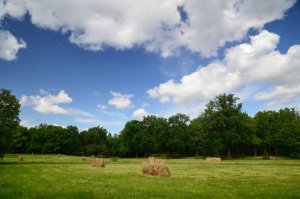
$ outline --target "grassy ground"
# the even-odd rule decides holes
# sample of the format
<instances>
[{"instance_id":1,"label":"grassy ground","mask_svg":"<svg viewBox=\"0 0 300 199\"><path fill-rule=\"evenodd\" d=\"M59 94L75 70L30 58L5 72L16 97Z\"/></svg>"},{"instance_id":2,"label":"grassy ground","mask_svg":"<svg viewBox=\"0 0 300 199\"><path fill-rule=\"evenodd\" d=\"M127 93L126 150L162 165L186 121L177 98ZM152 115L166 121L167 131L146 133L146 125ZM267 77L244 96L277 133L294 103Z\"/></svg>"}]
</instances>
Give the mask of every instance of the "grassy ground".
<instances>
[{"instance_id":1,"label":"grassy ground","mask_svg":"<svg viewBox=\"0 0 300 199\"><path fill-rule=\"evenodd\" d=\"M289 160L285 159L277 160L243 159L224 161L220 163L207 163L201 159L171 159L167 161L171 171L171 178L164 178L144 176L141 173L141 166L144 159L106 159L107 164L105 168L95 168L91 166L91 158L87 158L83 161L81 157L67 156L47 155L47 161L44 155L24 155L24 162L17 162L17 155L6 155L4 159L0 161L0 198L34 198L38 199L49 198L153 198L273 198L300 198L300 160Z\"/></svg>"}]
</instances>

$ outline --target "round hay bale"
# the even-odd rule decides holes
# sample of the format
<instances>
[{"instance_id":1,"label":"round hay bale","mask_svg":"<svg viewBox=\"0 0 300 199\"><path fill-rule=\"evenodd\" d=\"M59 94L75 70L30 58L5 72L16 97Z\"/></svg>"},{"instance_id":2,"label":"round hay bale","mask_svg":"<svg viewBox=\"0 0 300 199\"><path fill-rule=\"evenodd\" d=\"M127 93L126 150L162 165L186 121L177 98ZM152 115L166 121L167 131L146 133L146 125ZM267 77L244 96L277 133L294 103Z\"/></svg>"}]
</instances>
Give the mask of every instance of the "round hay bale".
<instances>
[{"instance_id":1,"label":"round hay bale","mask_svg":"<svg viewBox=\"0 0 300 199\"><path fill-rule=\"evenodd\" d=\"M94 158L92 161L92 166L95 167L103 167L104 169L105 165L105 161L101 158L102 159Z\"/></svg>"},{"instance_id":2,"label":"round hay bale","mask_svg":"<svg viewBox=\"0 0 300 199\"><path fill-rule=\"evenodd\" d=\"M206 157L206 162L210 163L221 162L221 158L219 157Z\"/></svg>"},{"instance_id":3,"label":"round hay bale","mask_svg":"<svg viewBox=\"0 0 300 199\"><path fill-rule=\"evenodd\" d=\"M24 161L24 156L20 155L18 157L18 161Z\"/></svg>"},{"instance_id":4,"label":"round hay bale","mask_svg":"<svg viewBox=\"0 0 300 199\"><path fill-rule=\"evenodd\" d=\"M167 165L165 160L157 159L153 157L149 157L147 162L144 162L142 166L142 173L146 175L157 176L166 177L170 177L170 170L168 166Z\"/></svg>"}]
</instances>

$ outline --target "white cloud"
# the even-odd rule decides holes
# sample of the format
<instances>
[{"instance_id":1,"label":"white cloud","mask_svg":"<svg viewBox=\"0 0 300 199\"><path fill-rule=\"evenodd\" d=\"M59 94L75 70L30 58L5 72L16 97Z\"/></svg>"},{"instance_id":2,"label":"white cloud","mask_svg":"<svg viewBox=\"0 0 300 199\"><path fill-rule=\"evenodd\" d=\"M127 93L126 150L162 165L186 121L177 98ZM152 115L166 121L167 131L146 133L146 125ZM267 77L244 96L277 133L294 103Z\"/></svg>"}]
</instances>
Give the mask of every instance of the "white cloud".
<instances>
[{"instance_id":1,"label":"white cloud","mask_svg":"<svg viewBox=\"0 0 300 199\"><path fill-rule=\"evenodd\" d=\"M127 116L125 114L118 112L112 111L108 111L107 109L108 107L102 104L98 104L97 106L100 110L101 113L108 116L115 117L122 119L127 119Z\"/></svg>"},{"instance_id":2,"label":"white cloud","mask_svg":"<svg viewBox=\"0 0 300 199\"><path fill-rule=\"evenodd\" d=\"M57 95L53 95L41 89L40 94L42 95L28 96L24 95L21 97L20 104L23 106L32 106L33 109L38 112L44 114L54 114L71 115L75 115L90 116L92 115L86 112L74 109L68 109L64 108L59 104L67 104L72 102L72 98L70 98L68 94L63 90L60 91Z\"/></svg>"},{"instance_id":3,"label":"white cloud","mask_svg":"<svg viewBox=\"0 0 300 199\"><path fill-rule=\"evenodd\" d=\"M31 120L23 119L21 119L20 124L25 127L30 128L34 126L35 126L37 125L33 124Z\"/></svg>"},{"instance_id":4,"label":"white cloud","mask_svg":"<svg viewBox=\"0 0 300 199\"><path fill-rule=\"evenodd\" d=\"M55 123L51 124L51 125L59 127L66 128L66 126L60 124Z\"/></svg>"},{"instance_id":5,"label":"white cloud","mask_svg":"<svg viewBox=\"0 0 300 199\"><path fill-rule=\"evenodd\" d=\"M97 106L100 110L104 110L107 109L107 106L106 106L102 104L98 104Z\"/></svg>"},{"instance_id":6,"label":"white cloud","mask_svg":"<svg viewBox=\"0 0 300 199\"><path fill-rule=\"evenodd\" d=\"M77 115L89 117L93 116L93 114L80 110L76 109L69 108L68 110L67 108L67 112L68 114L66 115Z\"/></svg>"},{"instance_id":7,"label":"white cloud","mask_svg":"<svg viewBox=\"0 0 300 199\"><path fill-rule=\"evenodd\" d=\"M7 14L16 18L20 18L28 11L32 23L39 27L70 34L69 41L83 48L94 51L103 50L107 45L116 49L128 49L137 46L143 46L146 50L151 51L160 52L162 56L168 56L176 53L183 47L206 56L210 56L216 54L217 48L229 42L243 39L250 28L255 28L260 29L267 23L283 17L285 11L291 7L295 2L295 0L270 0L266 1L256 0L242 0L221 1L201 0L145 0L141 1L131 0L116 0L112 1L102 0L88 0L84 1L78 0L41 0L37 1L27 0L13 0L5 2L0 10L0 18ZM187 15L187 20L182 20L180 16L179 7L183 8Z\"/></svg>"},{"instance_id":8,"label":"white cloud","mask_svg":"<svg viewBox=\"0 0 300 199\"><path fill-rule=\"evenodd\" d=\"M1 30L0 31L0 59L6 60L7 61L11 61L17 58L17 54L20 49L25 48L26 48L26 44L22 39L18 39L13 36L9 31Z\"/></svg>"},{"instance_id":9,"label":"white cloud","mask_svg":"<svg viewBox=\"0 0 300 199\"><path fill-rule=\"evenodd\" d=\"M183 103L194 103L206 101L222 93L239 91L248 84L256 83L273 86L279 86L279 88L298 88L300 84L299 78L300 74L300 45L295 45L290 47L285 55L275 49L279 41L279 36L264 30L257 35L250 38L252 42L238 45L227 50L223 60L216 60L204 67L199 68L198 70L188 75L183 76L178 83L172 79L153 88L148 90L149 96L153 98L159 98L162 103L171 101L178 104ZM270 95L277 98L281 101L285 93L280 95ZM296 89L289 92L295 93L289 98L295 98ZM278 93L278 89L270 93ZM260 99L258 96L256 99Z\"/></svg>"},{"instance_id":10,"label":"white cloud","mask_svg":"<svg viewBox=\"0 0 300 199\"><path fill-rule=\"evenodd\" d=\"M99 126L108 125L114 126L115 125L123 125L126 123L119 121L106 121L90 118L91 119L83 118L76 118L75 120L76 122L84 124L99 125Z\"/></svg>"},{"instance_id":11,"label":"white cloud","mask_svg":"<svg viewBox=\"0 0 300 199\"><path fill-rule=\"evenodd\" d=\"M9 16L17 19L21 19L26 13L26 9L25 2L24 0L3 0L0 4L0 19L1 21L3 17L7 15L9 15Z\"/></svg>"},{"instance_id":12,"label":"white cloud","mask_svg":"<svg viewBox=\"0 0 300 199\"><path fill-rule=\"evenodd\" d=\"M132 115L133 117L134 118L139 120L144 119L142 118L149 115L149 114L144 108L140 108L140 109L135 110Z\"/></svg>"},{"instance_id":13,"label":"white cloud","mask_svg":"<svg viewBox=\"0 0 300 199\"><path fill-rule=\"evenodd\" d=\"M296 2L293 0L271 0L267 1L253 0L248 0L240 1L242 0L224 1L212 1L186 0L184 6L189 18L189 23L184 25L181 30L185 33L181 37L182 43L187 46L187 48L195 52L201 52L203 55L208 56L215 54L218 47L222 46L227 42L236 41L245 38L249 29L254 28L260 29L267 23L283 17L284 15L284 11L291 7Z\"/></svg>"},{"instance_id":14,"label":"white cloud","mask_svg":"<svg viewBox=\"0 0 300 199\"><path fill-rule=\"evenodd\" d=\"M20 102L22 106L31 105L35 111L45 114L68 114L67 110L59 106L59 104L69 103L73 101L72 100L64 90L61 90L56 96L49 94L40 93L42 95L30 96L23 95L20 101Z\"/></svg>"},{"instance_id":15,"label":"white cloud","mask_svg":"<svg viewBox=\"0 0 300 199\"><path fill-rule=\"evenodd\" d=\"M127 118L128 117L124 114L119 112L112 111L102 110L101 113L105 115L113 117L117 117L117 118L126 120Z\"/></svg>"},{"instance_id":16,"label":"white cloud","mask_svg":"<svg viewBox=\"0 0 300 199\"><path fill-rule=\"evenodd\" d=\"M284 103L287 103L300 96L300 84L299 84L295 86L277 86L274 90L267 92L269 91L264 92L260 92L255 95L255 99L258 100L273 100L266 105L269 106L273 106L280 105Z\"/></svg>"},{"instance_id":17,"label":"white cloud","mask_svg":"<svg viewBox=\"0 0 300 199\"><path fill-rule=\"evenodd\" d=\"M162 117L167 118L168 118L178 113L186 114L187 115L192 119L193 119L199 116L199 115L205 108L206 104L203 102L204 103L192 104L173 104L169 106L164 106L164 109L160 109L162 110L155 115Z\"/></svg>"},{"instance_id":18,"label":"white cloud","mask_svg":"<svg viewBox=\"0 0 300 199\"><path fill-rule=\"evenodd\" d=\"M134 96L130 94L123 94L116 92L110 91L112 92L110 92L113 97L113 98L108 101L108 104L113 106L118 109L123 109L130 108L134 107L131 101L131 98Z\"/></svg>"}]
</instances>

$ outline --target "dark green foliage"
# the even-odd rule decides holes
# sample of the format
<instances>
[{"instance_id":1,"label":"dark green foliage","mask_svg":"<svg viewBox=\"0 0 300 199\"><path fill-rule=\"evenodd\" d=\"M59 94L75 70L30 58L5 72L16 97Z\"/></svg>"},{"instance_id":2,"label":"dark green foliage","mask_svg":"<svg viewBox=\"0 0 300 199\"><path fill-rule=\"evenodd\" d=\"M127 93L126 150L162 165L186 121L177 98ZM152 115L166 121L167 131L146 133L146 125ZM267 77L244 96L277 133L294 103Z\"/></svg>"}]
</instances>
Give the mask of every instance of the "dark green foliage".
<instances>
[{"instance_id":1,"label":"dark green foliage","mask_svg":"<svg viewBox=\"0 0 300 199\"><path fill-rule=\"evenodd\" d=\"M29 128L18 126L19 120L18 116L20 106L17 99L7 90L2 89L0 95L0 157L3 157L4 153L11 145L11 152L18 153L36 153L47 154L51 153L62 154L87 155L135 157L155 156L164 157L203 156L227 156L227 158L245 156L259 155L269 160L271 156L287 156L295 158L300 158L300 119L299 112L292 108L285 108L278 111L268 111L258 112L254 118L242 112L242 104L237 102L239 99L232 94L227 95L225 94L218 96L207 104L205 109L200 116L191 121L189 116L179 113L168 118L159 117L154 115L145 117L140 121L134 120L127 122L123 130L117 135L112 135L103 127L94 127L84 131L79 132L76 126L63 127L43 124L35 127Z\"/></svg>"},{"instance_id":2,"label":"dark green foliage","mask_svg":"<svg viewBox=\"0 0 300 199\"><path fill-rule=\"evenodd\" d=\"M191 151L192 135L188 129L188 126L190 122L190 120L189 116L182 114L177 114L173 116L171 116L168 120L168 127L169 135L166 139L167 146L168 152L172 154L173 156L177 154L182 156L182 155L186 156Z\"/></svg>"},{"instance_id":3,"label":"dark green foliage","mask_svg":"<svg viewBox=\"0 0 300 199\"><path fill-rule=\"evenodd\" d=\"M262 142L261 146L263 151L271 156L272 155L281 155L293 157L300 157L300 120L299 113L293 108L286 108L278 110L278 112L274 111L270 111L258 112L255 116L257 127L257 135L261 138Z\"/></svg>"},{"instance_id":4,"label":"dark green foliage","mask_svg":"<svg viewBox=\"0 0 300 199\"><path fill-rule=\"evenodd\" d=\"M81 132L79 136L81 147L82 145L82 149L83 150L79 151L85 155L106 155L107 149L107 130L102 127L98 127L100 126L96 127L90 128L86 131Z\"/></svg>"},{"instance_id":5,"label":"dark green foliage","mask_svg":"<svg viewBox=\"0 0 300 199\"><path fill-rule=\"evenodd\" d=\"M29 129L27 135L31 135L31 139L28 138L26 139L31 141L27 145L28 147L22 151L29 153L38 153L47 154L52 153L73 154L77 154L78 150L79 141L78 136L79 133L77 127L73 126L69 126L65 128L58 126L42 124L41 125ZM15 152L23 152L17 150L15 147Z\"/></svg>"},{"instance_id":6,"label":"dark green foliage","mask_svg":"<svg viewBox=\"0 0 300 199\"><path fill-rule=\"evenodd\" d=\"M18 126L13 133L13 138L12 147L14 152L17 153L22 153L27 152L27 150L31 141L31 130L30 132L28 128L22 126Z\"/></svg>"},{"instance_id":7,"label":"dark green foliage","mask_svg":"<svg viewBox=\"0 0 300 199\"><path fill-rule=\"evenodd\" d=\"M192 134L189 128L190 119L187 115L181 114L177 114L167 119L160 117L154 116L150 116L144 117L142 121L137 121L135 120L127 122L124 129L121 132L119 137L120 143L120 154L123 156L132 157L153 155L166 157L167 156L183 156L190 155L193 146L192 141Z\"/></svg>"},{"instance_id":8,"label":"dark green foliage","mask_svg":"<svg viewBox=\"0 0 300 199\"><path fill-rule=\"evenodd\" d=\"M12 143L12 133L11 133L14 129L19 123L19 119L20 105L17 99L14 95L12 95L10 90L2 89L0 91L0 158L4 158L4 153L8 151Z\"/></svg>"},{"instance_id":9,"label":"dark green foliage","mask_svg":"<svg viewBox=\"0 0 300 199\"><path fill-rule=\"evenodd\" d=\"M206 147L216 151L218 156L219 150L226 148L227 152L227 158L231 159L231 152L234 144L238 144L242 142L242 135L243 121L244 117L241 111L242 107L242 104L236 102L239 100L232 94L227 95L225 94L217 96L213 101L211 101L208 103L202 117L204 121L204 131L206 131Z\"/></svg>"},{"instance_id":10,"label":"dark green foliage","mask_svg":"<svg viewBox=\"0 0 300 199\"><path fill-rule=\"evenodd\" d=\"M136 120L132 120L132 121L127 122L124 128L121 132L119 138L120 144L119 149L121 156L140 156L141 154L141 141L142 137L141 133L141 122L140 122Z\"/></svg>"},{"instance_id":11,"label":"dark green foliage","mask_svg":"<svg viewBox=\"0 0 300 199\"><path fill-rule=\"evenodd\" d=\"M142 134L141 143L141 149L142 153L146 156L153 155L151 154L165 153L167 149L167 145L168 131L168 124L166 119L161 117L153 116L146 116L148 117L144 117L143 121L141 121L141 136Z\"/></svg>"}]
</instances>

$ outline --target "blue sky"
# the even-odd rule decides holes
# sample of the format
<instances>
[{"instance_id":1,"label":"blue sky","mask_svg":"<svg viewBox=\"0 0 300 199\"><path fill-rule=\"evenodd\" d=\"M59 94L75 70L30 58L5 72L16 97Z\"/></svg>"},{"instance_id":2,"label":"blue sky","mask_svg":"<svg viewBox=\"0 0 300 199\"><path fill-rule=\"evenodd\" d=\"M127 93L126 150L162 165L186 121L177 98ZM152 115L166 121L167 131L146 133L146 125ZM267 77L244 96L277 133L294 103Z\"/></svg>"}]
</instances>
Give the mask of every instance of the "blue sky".
<instances>
[{"instance_id":1,"label":"blue sky","mask_svg":"<svg viewBox=\"0 0 300 199\"><path fill-rule=\"evenodd\" d=\"M9 0L0 0L0 87L12 90L22 104L20 117L24 126L33 126L43 123L66 126L75 124L80 130L99 125L105 127L109 132L118 133L127 121L151 114L166 117L179 112L195 117L203 111L206 103L217 95L223 93L235 93L243 103L243 110L253 115L260 110L274 110L284 107L299 107L300 83L300 3L292 0L248 1L225 1L218 3L212 1L180 0L109 1L88 0L83 5L82 1L58 0L51 1Z\"/></svg>"}]
</instances>

